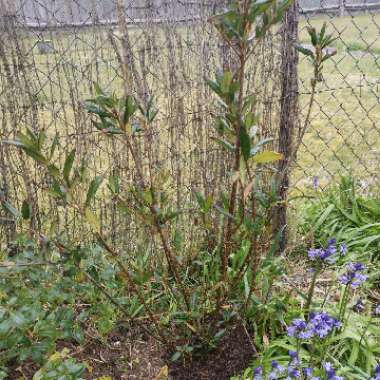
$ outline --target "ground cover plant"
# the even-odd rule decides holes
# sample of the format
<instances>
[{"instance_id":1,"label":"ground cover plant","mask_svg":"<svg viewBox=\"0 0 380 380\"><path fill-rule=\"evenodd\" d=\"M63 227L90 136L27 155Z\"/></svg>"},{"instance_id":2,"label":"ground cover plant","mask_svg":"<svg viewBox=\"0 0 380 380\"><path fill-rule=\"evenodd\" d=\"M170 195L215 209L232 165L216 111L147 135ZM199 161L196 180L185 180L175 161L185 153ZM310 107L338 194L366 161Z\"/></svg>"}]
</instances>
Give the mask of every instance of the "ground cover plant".
<instances>
[{"instance_id":1,"label":"ground cover plant","mask_svg":"<svg viewBox=\"0 0 380 380\"><path fill-rule=\"evenodd\" d=\"M195 192L178 205L173 189L175 182L166 169L152 159L155 146L153 130L160 106L153 98L140 98L126 85L124 94L109 93L96 84L93 97L83 103L100 139L117 143L132 157L134 173L133 177L124 177L116 171L93 174L87 163L78 159L76 150L66 151L64 160L57 158L56 152L61 148L59 137L50 135L43 130L22 129L15 138L4 142L31 159L45 179L44 187L53 208L67 217L76 216L87 236L81 240L64 231L57 234L50 227L43 232L32 229L33 208L26 199L19 210L2 197L2 207L17 219L22 234L9 248L2 270L0 322L2 378L12 376L18 364L30 360L37 365L32 378L39 380L93 378L91 364L78 361L65 344L82 347L87 341L86 333L97 334L98 345L108 344L106 338L122 320L126 327L151 337L163 347L166 363L195 363L219 348L225 338L238 328L248 337L255 363L245 371L242 378L267 379L368 379L378 377L377 362L379 358L378 303L372 291L377 280L376 265L366 257L362 263L348 241L337 242L331 235L323 246L316 241L306 254L307 289L293 285L291 266L286 255L278 255L278 242L282 231L274 230L274 211L278 203L276 187L277 164L283 156L270 148L271 139L262 137L259 131L261 124L257 97L251 92L246 82L248 62L254 59L268 32L283 16L290 2L244 0L237 3L211 21L232 53L228 65L207 81L215 100L213 114L213 144L224 152L228 176L223 188L213 193ZM308 57L311 73L311 93L315 92L321 80L322 67L334 54L325 49L335 41L323 25L320 30L308 28L312 47L298 46L299 52ZM105 198L102 210L113 207L139 235L125 248L101 225L96 200L102 188ZM151 139L147 155L141 154L141 135ZM168 378L170 370L164 365L155 379ZM194 226L191 236L186 235L185 222ZM180 371L178 379L197 378ZM326 287L320 286L320 278L329 279ZM235 375L226 370L222 378ZM267 186L269 177L273 179L273 186ZM312 97L309 106L310 114L313 107Z\"/></svg>"},{"instance_id":2,"label":"ground cover plant","mask_svg":"<svg viewBox=\"0 0 380 380\"><path fill-rule=\"evenodd\" d=\"M323 190L318 187L318 179L315 180L316 187L314 192L315 196L314 200L310 199L301 208L303 212L300 225L300 234L303 236L308 236L309 241L315 241L322 245L328 240L331 235L335 236L340 241L347 241L349 248L357 251L358 255L369 256L371 260L378 260L379 256L379 250L380 228L379 222L380 210L380 203L376 194L362 194L360 182L354 178L350 177L342 177L339 184L330 186Z\"/></svg>"},{"instance_id":3,"label":"ground cover plant","mask_svg":"<svg viewBox=\"0 0 380 380\"><path fill-rule=\"evenodd\" d=\"M376 300L372 299L369 282L377 282L379 276L374 265L351 261L357 259L355 252L347 249L346 243L336 244L336 239L330 239L324 247L308 249L306 266L310 272L309 286L304 292L297 290L299 302L289 313L286 332L283 337L271 341L253 367L247 370L241 378L266 379L377 379L379 371L379 329L378 325L380 308ZM318 278L328 271L329 284L325 285L320 295L315 294Z\"/></svg>"}]
</instances>

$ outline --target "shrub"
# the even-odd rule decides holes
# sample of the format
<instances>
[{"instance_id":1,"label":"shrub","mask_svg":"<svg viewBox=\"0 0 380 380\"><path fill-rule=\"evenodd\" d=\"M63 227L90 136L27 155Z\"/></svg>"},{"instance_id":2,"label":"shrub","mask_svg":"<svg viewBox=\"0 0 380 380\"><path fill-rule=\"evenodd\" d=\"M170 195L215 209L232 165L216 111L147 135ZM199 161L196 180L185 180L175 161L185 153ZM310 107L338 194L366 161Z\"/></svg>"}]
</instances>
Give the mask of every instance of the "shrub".
<instances>
[{"instance_id":1,"label":"shrub","mask_svg":"<svg viewBox=\"0 0 380 380\"><path fill-rule=\"evenodd\" d=\"M266 189L263 178L277 173L274 165L283 158L281 154L266 148L270 139L262 139L259 129L260 119L258 112L259 99L249 91L246 79L248 61L253 59L266 34L273 25L281 19L290 2L244 0L232 5L230 9L212 20L225 43L230 46L233 58L229 69L219 73L208 83L216 99L214 116L215 144L225 152L227 166L230 170L230 182L216 195L192 193L193 203L178 206L171 198L170 177L148 157L142 157L139 148L139 136L150 133L159 110L154 107L153 101L141 101L130 92L121 96L109 94L95 85L95 97L86 102L86 107L100 136L119 142L133 159L135 176L133 180L118 177L117 173L99 175L88 184L86 163L76 166L76 150L68 153L63 164L54 159L59 143L59 138L52 139L43 131L28 130L19 133L16 140L9 142L21 149L39 165L49 179L49 192L57 207L80 215L84 224L91 230L93 240L118 268L118 276L123 283L126 299L122 302L105 288L105 278L97 270L90 270L84 264L86 251L68 238L63 242L52 236L46 238L50 246L57 250L59 258L69 257L78 274L86 277L117 309L131 320L142 310L149 319L150 324L140 326L174 350L173 359L214 347L232 323L251 321L258 347L266 345L266 340L281 331L281 322L285 318L287 295L273 292L275 282L284 270L283 257L276 255L280 231L273 231L273 212L278 203L276 187ZM107 181L107 204L116 204L121 216L129 216L133 221L134 227L146 233L145 245L135 244L136 251L126 253L119 247L113 245L99 222L96 210L93 205L99 189ZM323 63L332 56L324 50L332 40L324 26L319 34L312 28L308 28L314 51L299 46L300 51L309 57L313 65L314 73L311 83L314 95L317 83L321 81ZM178 217L187 212L190 221L196 228L195 238L190 245L182 233ZM21 218L28 219L31 213L26 203L20 215L7 205L8 210ZM310 111L313 102L313 94L310 102Z\"/></svg>"}]
</instances>

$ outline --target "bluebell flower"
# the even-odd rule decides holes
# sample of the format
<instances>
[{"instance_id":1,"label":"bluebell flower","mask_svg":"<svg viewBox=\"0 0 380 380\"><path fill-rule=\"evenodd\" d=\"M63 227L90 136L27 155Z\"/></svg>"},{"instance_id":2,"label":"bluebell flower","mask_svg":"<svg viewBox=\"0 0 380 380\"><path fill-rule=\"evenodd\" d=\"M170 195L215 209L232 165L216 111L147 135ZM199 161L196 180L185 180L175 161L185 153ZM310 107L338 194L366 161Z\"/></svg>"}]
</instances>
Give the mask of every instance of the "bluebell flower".
<instances>
[{"instance_id":1,"label":"bluebell flower","mask_svg":"<svg viewBox=\"0 0 380 380\"><path fill-rule=\"evenodd\" d=\"M308 322L306 322L301 319L297 319L293 320L291 325L287 328L287 332L288 336L306 340L315 337L321 338L325 338L334 328L341 328L341 323L335 318L330 316L324 312L320 312L316 313L310 313L310 316Z\"/></svg>"},{"instance_id":2,"label":"bluebell flower","mask_svg":"<svg viewBox=\"0 0 380 380\"><path fill-rule=\"evenodd\" d=\"M313 369L309 367L305 367L307 368L303 368L305 369L303 370L306 377L309 378L313 375Z\"/></svg>"},{"instance_id":3,"label":"bluebell flower","mask_svg":"<svg viewBox=\"0 0 380 380\"><path fill-rule=\"evenodd\" d=\"M362 313L365 309L365 305L362 299L359 298L355 304L353 305L352 309L357 313Z\"/></svg>"},{"instance_id":4,"label":"bluebell flower","mask_svg":"<svg viewBox=\"0 0 380 380\"><path fill-rule=\"evenodd\" d=\"M320 377L314 376L313 375L313 369L309 367L305 368L304 367L303 371L306 378L306 379L311 380L320 380Z\"/></svg>"},{"instance_id":5,"label":"bluebell flower","mask_svg":"<svg viewBox=\"0 0 380 380\"><path fill-rule=\"evenodd\" d=\"M331 363L327 362L323 364L324 369L327 377L327 380L344 380L344 378L336 375L336 372Z\"/></svg>"},{"instance_id":6,"label":"bluebell flower","mask_svg":"<svg viewBox=\"0 0 380 380\"><path fill-rule=\"evenodd\" d=\"M320 338L324 338L335 328L341 328L341 323L335 318L330 316L324 312L317 313L310 313L310 319L308 324L310 329L314 335Z\"/></svg>"},{"instance_id":7,"label":"bluebell flower","mask_svg":"<svg viewBox=\"0 0 380 380\"><path fill-rule=\"evenodd\" d=\"M374 377L370 379L373 380L380 380L380 364L378 364L375 368L375 370Z\"/></svg>"},{"instance_id":8,"label":"bluebell flower","mask_svg":"<svg viewBox=\"0 0 380 380\"><path fill-rule=\"evenodd\" d=\"M289 350L288 355L289 353L290 359L291 359L289 364L296 367L300 365L300 363L298 355L299 354L295 351Z\"/></svg>"},{"instance_id":9,"label":"bluebell flower","mask_svg":"<svg viewBox=\"0 0 380 380\"><path fill-rule=\"evenodd\" d=\"M253 380L263 380L263 369L260 365L259 367L256 367L253 372Z\"/></svg>"},{"instance_id":10,"label":"bluebell flower","mask_svg":"<svg viewBox=\"0 0 380 380\"><path fill-rule=\"evenodd\" d=\"M271 363L271 365L272 369L280 373L281 373L285 372L285 368L276 361L274 359Z\"/></svg>"},{"instance_id":11,"label":"bluebell flower","mask_svg":"<svg viewBox=\"0 0 380 380\"><path fill-rule=\"evenodd\" d=\"M310 249L308 252L308 256L312 261L319 259L324 254L324 250L320 248L316 249Z\"/></svg>"},{"instance_id":12,"label":"bluebell flower","mask_svg":"<svg viewBox=\"0 0 380 380\"><path fill-rule=\"evenodd\" d=\"M288 377L291 379L298 379L300 377L300 373L299 369L290 365L289 364L288 371Z\"/></svg>"},{"instance_id":13,"label":"bluebell flower","mask_svg":"<svg viewBox=\"0 0 380 380\"><path fill-rule=\"evenodd\" d=\"M347 268L348 270L353 272L358 271L362 271L366 269L366 267L363 263L357 262L355 263L349 263L347 266Z\"/></svg>"},{"instance_id":14,"label":"bluebell flower","mask_svg":"<svg viewBox=\"0 0 380 380\"><path fill-rule=\"evenodd\" d=\"M291 359L291 361L298 361L298 353L296 351L290 350L289 349L288 353Z\"/></svg>"},{"instance_id":15,"label":"bluebell flower","mask_svg":"<svg viewBox=\"0 0 380 380\"><path fill-rule=\"evenodd\" d=\"M315 176L313 178L313 186L314 190L318 190L318 178L319 177Z\"/></svg>"},{"instance_id":16,"label":"bluebell flower","mask_svg":"<svg viewBox=\"0 0 380 380\"><path fill-rule=\"evenodd\" d=\"M333 238L328 241L326 248L322 248L310 249L308 252L308 256L310 260L314 261L318 261L322 263L332 264L332 263L336 262L339 256L337 255L336 240L337 239ZM347 249L345 244L340 245L340 253L342 256L346 254Z\"/></svg>"},{"instance_id":17,"label":"bluebell flower","mask_svg":"<svg viewBox=\"0 0 380 380\"><path fill-rule=\"evenodd\" d=\"M304 320L300 319L295 319L291 322L293 323L287 328L287 332L288 336L292 337L305 339L300 336L303 335L306 333L307 324Z\"/></svg>"},{"instance_id":18,"label":"bluebell flower","mask_svg":"<svg viewBox=\"0 0 380 380\"><path fill-rule=\"evenodd\" d=\"M380 304L379 304L375 307L374 314L376 315L380 315Z\"/></svg>"},{"instance_id":19,"label":"bluebell flower","mask_svg":"<svg viewBox=\"0 0 380 380\"><path fill-rule=\"evenodd\" d=\"M346 273L339 277L339 279L340 283L345 285L350 286L353 288L357 288L358 287L367 280L368 276L365 275L360 272L364 271L366 269L365 265L359 262L357 263L349 263L346 267L347 270Z\"/></svg>"}]
</instances>

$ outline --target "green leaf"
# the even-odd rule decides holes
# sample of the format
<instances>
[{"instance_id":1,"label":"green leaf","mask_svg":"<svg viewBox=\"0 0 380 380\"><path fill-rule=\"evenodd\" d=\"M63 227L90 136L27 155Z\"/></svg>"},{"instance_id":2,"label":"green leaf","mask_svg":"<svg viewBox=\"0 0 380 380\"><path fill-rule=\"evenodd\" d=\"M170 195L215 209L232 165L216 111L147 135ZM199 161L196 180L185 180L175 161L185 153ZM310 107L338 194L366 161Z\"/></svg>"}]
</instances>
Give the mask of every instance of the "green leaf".
<instances>
[{"instance_id":1,"label":"green leaf","mask_svg":"<svg viewBox=\"0 0 380 380\"><path fill-rule=\"evenodd\" d=\"M314 54L312 50L311 52L311 50L304 47L300 45L295 45L296 50L303 54L307 56L314 57Z\"/></svg>"},{"instance_id":2,"label":"green leaf","mask_svg":"<svg viewBox=\"0 0 380 380\"><path fill-rule=\"evenodd\" d=\"M6 211L16 218L17 220L20 216L20 215L19 211L8 202L5 200L1 200L2 207L3 207L5 211Z\"/></svg>"},{"instance_id":3,"label":"green leaf","mask_svg":"<svg viewBox=\"0 0 380 380\"><path fill-rule=\"evenodd\" d=\"M243 127L241 127L240 130L240 139L241 149L243 156L245 160L248 160L250 156L251 146L250 136L248 135L247 130Z\"/></svg>"},{"instance_id":4,"label":"green leaf","mask_svg":"<svg viewBox=\"0 0 380 380\"><path fill-rule=\"evenodd\" d=\"M113 194L118 194L120 191L120 178L117 176L111 175L109 178L108 183L108 187Z\"/></svg>"},{"instance_id":5,"label":"green leaf","mask_svg":"<svg viewBox=\"0 0 380 380\"><path fill-rule=\"evenodd\" d=\"M314 227L315 230L317 230L325 221L328 217L329 215L335 208L334 204L330 204L322 214L317 222Z\"/></svg>"},{"instance_id":6,"label":"green leaf","mask_svg":"<svg viewBox=\"0 0 380 380\"><path fill-rule=\"evenodd\" d=\"M283 155L280 153L272 151L264 151L262 152L257 154L252 158L254 162L262 164L265 164L275 162L283 159Z\"/></svg>"},{"instance_id":7,"label":"green leaf","mask_svg":"<svg viewBox=\"0 0 380 380\"><path fill-rule=\"evenodd\" d=\"M235 151L235 147L232 144L225 140L217 137L213 137L213 141L214 139L217 143L231 152L233 152Z\"/></svg>"},{"instance_id":8,"label":"green leaf","mask_svg":"<svg viewBox=\"0 0 380 380\"><path fill-rule=\"evenodd\" d=\"M51 146L49 158L50 160L52 159L56 149L59 143L59 139L57 134L56 134L53 140L52 146Z\"/></svg>"},{"instance_id":9,"label":"green leaf","mask_svg":"<svg viewBox=\"0 0 380 380\"><path fill-rule=\"evenodd\" d=\"M86 208L85 211L85 218L86 220L93 230L97 232L100 231L100 222L98 218L95 213L94 213L88 208Z\"/></svg>"},{"instance_id":10,"label":"green leaf","mask_svg":"<svg viewBox=\"0 0 380 380\"><path fill-rule=\"evenodd\" d=\"M178 360L182 355L180 351L177 351L172 355L171 360L172 361L174 362Z\"/></svg>"},{"instance_id":11,"label":"green leaf","mask_svg":"<svg viewBox=\"0 0 380 380\"><path fill-rule=\"evenodd\" d=\"M101 176L97 176L91 181L87 194L86 199L85 206L88 207L94 198L103 180L103 177Z\"/></svg>"},{"instance_id":12,"label":"green leaf","mask_svg":"<svg viewBox=\"0 0 380 380\"><path fill-rule=\"evenodd\" d=\"M49 164L47 168L49 173L56 181L60 176L60 171L58 167L56 165L52 164L50 166Z\"/></svg>"},{"instance_id":13,"label":"green leaf","mask_svg":"<svg viewBox=\"0 0 380 380\"><path fill-rule=\"evenodd\" d=\"M24 200L22 204L21 214L23 219L26 220L30 219L31 213L31 209L29 204L27 200Z\"/></svg>"},{"instance_id":14,"label":"green leaf","mask_svg":"<svg viewBox=\"0 0 380 380\"><path fill-rule=\"evenodd\" d=\"M42 164L47 164L48 161L47 160L39 151L33 149L23 148L24 152L30 157L34 159L36 161Z\"/></svg>"},{"instance_id":15,"label":"green leaf","mask_svg":"<svg viewBox=\"0 0 380 380\"><path fill-rule=\"evenodd\" d=\"M267 144L272 141L273 141L273 138L264 138L255 145L251 150L250 155L253 156L257 154L261 148L263 146Z\"/></svg>"},{"instance_id":16,"label":"green leaf","mask_svg":"<svg viewBox=\"0 0 380 380\"><path fill-rule=\"evenodd\" d=\"M311 39L312 45L315 47L318 43L318 39L316 29L312 27L307 27L307 30Z\"/></svg>"},{"instance_id":17,"label":"green leaf","mask_svg":"<svg viewBox=\"0 0 380 380\"><path fill-rule=\"evenodd\" d=\"M76 150L74 148L67 156L64 164L63 175L65 180L68 185L70 184L70 173L72 169L73 164L75 157Z\"/></svg>"},{"instance_id":18,"label":"green leaf","mask_svg":"<svg viewBox=\"0 0 380 380\"><path fill-rule=\"evenodd\" d=\"M126 101L125 99L124 112L123 119L124 125L127 125L128 124L130 119L134 114L138 108L135 100L132 96L127 96Z\"/></svg>"},{"instance_id":19,"label":"green leaf","mask_svg":"<svg viewBox=\"0 0 380 380\"><path fill-rule=\"evenodd\" d=\"M229 92L230 86L233 79L233 74L229 71L225 71L220 81L220 87L223 94L228 94Z\"/></svg>"},{"instance_id":20,"label":"green leaf","mask_svg":"<svg viewBox=\"0 0 380 380\"><path fill-rule=\"evenodd\" d=\"M94 83L94 87L95 93L96 96L105 95L103 91L98 83Z\"/></svg>"}]
</instances>

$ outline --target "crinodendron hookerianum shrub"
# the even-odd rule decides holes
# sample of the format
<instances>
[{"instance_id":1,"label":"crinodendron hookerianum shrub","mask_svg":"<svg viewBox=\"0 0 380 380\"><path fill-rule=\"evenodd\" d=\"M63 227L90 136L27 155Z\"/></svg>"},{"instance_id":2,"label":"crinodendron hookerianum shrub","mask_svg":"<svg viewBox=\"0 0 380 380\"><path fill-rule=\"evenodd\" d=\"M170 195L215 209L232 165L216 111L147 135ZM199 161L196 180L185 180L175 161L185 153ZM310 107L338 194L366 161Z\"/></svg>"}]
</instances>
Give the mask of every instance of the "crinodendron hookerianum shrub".
<instances>
[{"instance_id":1,"label":"crinodendron hookerianum shrub","mask_svg":"<svg viewBox=\"0 0 380 380\"><path fill-rule=\"evenodd\" d=\"M270 170L273 163L283 158L280 153L266 149L267 140L260 140L258 131L260 124L257 108L266 99L258 99L250 92L246 80L247 62L255 63L255 54L269 29L280 20L290 1L267 0L263 1L241 0L222 14L211 19L231 51L232 59L231 69L217 74L215 79L207 81L217 101L214 112L215 144L226 152L225 156L231 171L230 182L215 196L200 193L194 194L195 204L185 205L181 210L172 200L168 184L168 176L147 157L141 157L138 140L149 133L160 109L155 109L152 101L141 102L132 94L108 94L95 85L95 97L86 102L86 107L100 136L122 145L133 160L134 179L130 180L114 173L98 176L87 185L88 168L83 164L77 168L75 149L68 154L62 167L54 155L60 141L56 138L52 143L44 131L36 132L28 129L11 142L36 161L49 178L49 193L56 201L57 207L69 210L80 216L104 251L118 266L130 302L141 304L131 316L124 303L118 309L130 318L144 312L150 321L149 325L143 325L157 338L177 348L176 357L200 347L213 346L238 316L251 316L257 336L263 337L276 332L285 309L282 298L274 298L272 290L274 278L282 272L281 257L276 257L276 236L271 225L276 196L262 187L261 175L263 166ZM146 232L148 250L141 249L141 244L136 244L136 252L124 252L122 247L114 246L100 225L94 203L98 189L108 179L104 208L115 203L121 214L127 214L137 228ZM310 31L315 51L300 48L313 62L315 73L313 88L320 79L322 63L330 57L322 51L330 41L324 30L320 34ZM178 218L186 213L186 208L191 210L184 220L197 226L197 240L188 248ZM55 242L64 256L77 251L73 242ZM86 273L100 290L104 290L99 280ZM81 268L81 256L75 255L76 264ZM115 305L118 300L111 299Z\"/></svg>"}]
</instances>

